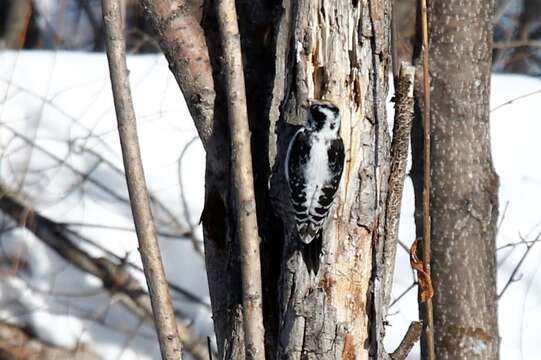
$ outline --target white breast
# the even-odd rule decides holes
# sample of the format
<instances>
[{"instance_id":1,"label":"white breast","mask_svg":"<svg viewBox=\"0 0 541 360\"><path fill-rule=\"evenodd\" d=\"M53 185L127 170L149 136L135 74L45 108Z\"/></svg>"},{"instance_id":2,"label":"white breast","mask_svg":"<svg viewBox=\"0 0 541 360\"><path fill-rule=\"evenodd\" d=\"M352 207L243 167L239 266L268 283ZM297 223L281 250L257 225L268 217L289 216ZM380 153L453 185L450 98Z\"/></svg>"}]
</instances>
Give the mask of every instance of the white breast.
<instances>
[{"instance_id":1,"label":"white breast","mask_svg":"<svg viewBox=\"0 0 541 360\"><path fill-rule=\"evenodd\" d=\"M306 182L306 190L309 213L315 207L315 203L322 193L321 189L326 182L328 182L331 176L328 164L328 147L326 139L316 135L312 137L312 140L309 160L307 164L305 176Z\"/></svg>"}]
</instances>

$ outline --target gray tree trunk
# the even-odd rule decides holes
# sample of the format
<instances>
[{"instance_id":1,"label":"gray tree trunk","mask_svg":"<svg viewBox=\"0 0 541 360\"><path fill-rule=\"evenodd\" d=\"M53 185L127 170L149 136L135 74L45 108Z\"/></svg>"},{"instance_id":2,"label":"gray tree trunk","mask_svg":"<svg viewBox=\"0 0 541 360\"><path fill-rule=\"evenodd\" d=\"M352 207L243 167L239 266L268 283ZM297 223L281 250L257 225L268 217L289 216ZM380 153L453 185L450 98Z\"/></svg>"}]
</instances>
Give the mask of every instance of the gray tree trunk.
<instances>
[{"instance_id":1,"label":"gray tree trunk","mask_svg":"<svg viewBox=\"0 0 541 360\"><path fill-rule=\"evenodd\" d=\"M489 117L490 74L491 70L493 0L436 0L429 2L430 66L432 97L431 138L431 191L432 277L435 293L433 300L434 314L435 348L437 359L497 359L499 343L497 320L495 242L495 231L498 212L498 178L493 167L490 148ZM422 235L421 207L422 185L422 131L417 120L412 138L413 156L412 178L415 186L417 234ZM427 353L423 347L424 359Z\"/></svg>"}]
</instances>

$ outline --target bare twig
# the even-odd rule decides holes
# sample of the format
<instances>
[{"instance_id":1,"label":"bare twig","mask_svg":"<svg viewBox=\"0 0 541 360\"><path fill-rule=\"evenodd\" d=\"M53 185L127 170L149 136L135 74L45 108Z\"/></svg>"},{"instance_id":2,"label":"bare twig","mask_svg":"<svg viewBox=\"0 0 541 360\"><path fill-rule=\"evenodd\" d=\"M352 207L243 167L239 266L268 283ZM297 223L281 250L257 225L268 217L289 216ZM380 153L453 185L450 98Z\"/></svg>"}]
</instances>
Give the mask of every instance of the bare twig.
<instances>
[{"instance_id":1,"label":"bare twig","mask_svg":"<svg viewBox=\"0 0 541 360\"><path fill-rule=\"evenodd\" d=\"M99 357L84 346L79 346L73 350L56 347L35 337L24 328L0 320L0 358L10 360L20 360L41 359L45 360L62 359L87 360L99 360Z\"/></svg>"},{"instance_id":2,"label":"bare twig","mask_svg":"<svg viewBox=\"0 0 541 360\"><path fill-rule=\"evenodd\" d=\"M540 238L541 234L538 234L534 240L532 241L527 241L524 239L522 239L522 243L524 243L527 247L525 251L521 257L519 261L513 270L508 280L502 290L498 295L497 299L499 300L503 295L510 285L512 283L518 280L516 279L516 275L530 251Z\"/></svg>"},{"instance_id":3,"label":"bare twig","mask_svg":"<svg viewBox=\"0 0 541 360\"><path fill-rule=\"evenodd\" d=\"M125 41L122 26L120 5L118 1L110 0L102 0L102 8L106 34L106 45L117 120L127 182L133 216L140 247L141 257L149 290L162 359L177 360L182 357L182 347L162 261L151 211L149 197L146 185L138 141L134 111L128 79L128 72L126 64Z\"/></svg>"},{"instance_id":4,"label":"bare twig","mask_svg":"<svg viewBox=\"0 0 541 360\"><path fill-rule=\"evenodd\" d=\"M503 107L511 104L518 100L534 95L541 93L541 90L537 90L522 95L514 98L499 105L498 105L489 111L492 112L493 112Z\"/></svg>"},{"instance_id":5,"label":"bare twig","mask_svg":"<svg viewBox=\"0 0 541 360\"><path fill-rule=\"evenodd\" d=\"M524 39L520 40L513 40L498 42L493 43L493 48L498 49L505 49L522 47L526 47L541 48L541 41L537 40L527 39Z\"/></svg>"},{"instance_id":6,"label":"bare twig","mask_svg":"<svg viewBox=\"0 0 541 360\"><path fill-rule=\"evenodd\" d=\"M241 253L241 264L243 296L243 323L244 327L246 359L265 359L263 316L262 311L261 269L259 241L256 212L256 207L252 166L252 161L243 68L240 38L237 20L237 14L234 0L218 0L218 19L223 49L228 113L230 129L234 194L237 206L238 225Z\"/></svg>"},{"instance_id":7,"label":"bare twig","mask_svg":"<svg viewBox=\"0 0 541 360\"><path fill-rule=\"evenodd\" d=\"M397 348L390 356L392 360L404 360L407 356L413 347L416 342L418 341L422 331L422 324L414 320L410 325L403 339Z\"/></svg>"},{"instance_id":8,"label":"bare twig","mask_svg":"<svg viewBox=\"0 0 541 360\"><path fill-rule=\"evenodd\" d=\"M427 0L420 0L421 10L422 34L423 62L423 92L424 96L423 137L423 153L424 157L423 170L423 188L422 195L423 217L423 258L424 270L427 275L429 283L431 280L431 232L430 209L430 128L431 124L430 117L430 95L429 60L428 25ZM433 310L432 299L427 298L425 305L425 317L424 326L427 356L429 360L435 360L434 335Z\"/></svg>"},{"instance_id":9,"label":"bare twig","mask_svg":"<svg viewBox=\"0 0 541 360\"><path fill-rule=\"evenodd\" d=\"M496 249L498 251L508 248L513 248L520 245L526 245L526 246L539 242L541 242L541 238L537 238L533 240L523 240L516 242L506 244L501 246Z\"/></svg>"},{"instance_id":10,"label":"bare twig","mask_svg":"<svg viewBox=\"0 0 541 360\"><path fill-rule=\"evenodd\" d=\"M102 229L119 231L130 232L136 232L135 228L103 224L97 224L81 222L63 222L58 224L70 227L89 228ZM177 233L157 232L157 236L158 235L164 238L169 239L180 241L184 241L188 240L194 234L190 231L184 233Z\"/></svg>"},{"instance_id":11,"label":"bare twig","mask_svg":"<svg viewBox=\"0 0 541 360\"><path fill-rule=\"evenodd\" d=\"M121 262L117 264L104 257L96 258L91 256L76 245L65 233L67 229L34 211L31 207L24 205L22 201L11 195L11 191L0 185L0 209L17 223L31 231L42 241L62 258L82 271L93 275L101 280L105 289L120 298L120 302L128 309L149 322L153 322L151 302L149 296L127 269L126 264ZM179 332L182 342L187 351L193 355L195 359L204 360L208 358L205 340L194 334L192 329L178 321Z\"/></svg>"},{"instance_id":12,"label":"bare twig","mask_svg":"<svg viewBox=\"0 0 541 360\"><path fill-rule=\"evenodd\" d=\"M385 221L385 242L383 252L383 274L382 278L383 296L383 303L386 307L389 303L392 290L392 281L393 277L400 216L401 203L406 170L410 135L412 122L414 98L413 94L415 67L403 62L401 63L398 81L398 87L395 93L395 116L393 130L393 137L391 145L391 164L390 169Z\"/></svg>"},{"instance_id":13,"label":"bare twig","mask_svg":"<svg viewBox=\"0 0 541 360\"><path fill-rule=\"evenodd\" d=\"M410 284L410 285L410 286L399 295L390 303L389 308L390 308L393 306L401 299L419 283L415 281Z\"/></svg>"}]
</instances>

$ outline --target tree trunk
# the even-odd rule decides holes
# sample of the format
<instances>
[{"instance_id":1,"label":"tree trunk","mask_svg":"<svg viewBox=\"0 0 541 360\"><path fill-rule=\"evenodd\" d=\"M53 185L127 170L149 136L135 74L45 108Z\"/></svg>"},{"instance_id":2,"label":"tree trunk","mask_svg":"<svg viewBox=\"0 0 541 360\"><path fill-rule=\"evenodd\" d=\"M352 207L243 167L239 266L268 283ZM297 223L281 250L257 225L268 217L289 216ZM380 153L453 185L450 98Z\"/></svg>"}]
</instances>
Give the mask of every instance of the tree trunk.
<instances>
[{"instance_id":1,"label":"tree trunk","mask_svg":"<svg viewBox=\"0 0 541 360\"><path fill-rule=\"evenodd\" d=\"M457 0L429 1L430 68L432 99L431 136L431 193L432 277L435 293L433 300L434 314L435 348L437 359L497 359L499 342L497 323L495 244L495 230L498 211L498 178L492 165L489 128L489 103L492 39L492 21L493 4L492 0L477 0L466 2ZM418 236L422 235L421 214L423 147L422 128L417 120L412 138L413 158L412 176L416 195L416 219ZM423 358L426 358L426 350L423 346Z\"/></svg>"},{"instance_id":2,"label":"tree trunk","mask_svg":"<svg viewBox=\"0 0 541 360\"><path fill-rule=\"evenodd\" d=\"M380 278L382 259L379 242L383 232L389 163L389 138L385 107L389 66L390 0L357 1L303 0L298 1L236 0L248 106L259 234L261 241L266 357L270 359L336 359L367 359L370 349L379 353L383 323ZM188 9L199 1L142 0L162 39L161 44L185 96L207 152L206 195L203 221L207 272L220 359L245 359L244 346L239 238L236 229L238 210L232 199L229 135L224 93L223 52L218 32L215 4L211 0L205 3L202 27L198 28ZM333 100L339 106L342 118L342 135L346 148L346 164L333 215L324 237L321 261L317 274L309 273L303 257L306 253L293 233L293 217L283 170L286 150L294 131L306 121L306 106L311 98ZM211 64L213 87L209 86L204 67L207 61ZM205 41L187 39L185 34L198 34L204 31Z\"/></svg>"},{"instance_id":3,"label":"tree trunk","mask_svg":"<svg viewBox=\"0 0 541 360\"><path fill-rule=\"evenodd\" d=\"M292 125L304 124L306 100L312 98L324 98L334 100L340 108L342 120L342 135L346 149L346 164L333 217L323 237L321 263L316 273L310 273L304 259L312 249L305 249L294 236L293 218L287 206L278 206L284 226L284 253L279 284L280 326L278 330L277 358L306 359L364 359L368 357L371 342L377 352L376 326L382 310L380 279L374 277L381 266L382 256L379 246L382 233L389 169L389 139L385 108L389 59L390 2L322 1L318 3L307 0L285 4L285 12L278 32L277 59L287 59L282 73L276 73L275 99L281 102L281 113L275 126L278 135L276 155L270 153L277 166L272 179L271 194L275 204L288 204L286 186L283 180L283 161L288 141L292 133Z\"/></svg>"}]
</instances>

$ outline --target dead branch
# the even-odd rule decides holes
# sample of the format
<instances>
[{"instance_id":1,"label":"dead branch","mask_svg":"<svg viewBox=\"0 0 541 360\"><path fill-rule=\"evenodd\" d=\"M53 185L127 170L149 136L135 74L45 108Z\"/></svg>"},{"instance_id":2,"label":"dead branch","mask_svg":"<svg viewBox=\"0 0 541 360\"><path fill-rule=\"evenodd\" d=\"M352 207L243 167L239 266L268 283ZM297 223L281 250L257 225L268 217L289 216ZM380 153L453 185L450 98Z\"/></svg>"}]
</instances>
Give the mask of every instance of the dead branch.
<instances>
[{"instance_id":1,"label":"dead branch","mask_svg":"<svg viewBox=\"0 0 541 360\"><path fill-rule=\"evenodd\" d=\"M129 310L149 322L153 322L151 302L148 294L127 269L126 264L122 263L117 264L104 257L98 258L91 256L76 245L66 234L66 228L41 215L32 208L26 205L19 199L15 197L9 189L2 185L0 189L0 209L18 224L28 229L49 247L65 260L80 270L93 275L101 280L105 289L114 296L118 297L120 302ZM195 359L202 360L208 360L206 343L205 339L196 335L190 327L178 322L179 333L185 349L192 354Z\"/></svg>"},{"instance_id":2,"label":"dead branch","mask_svg":"<svg viewBox=\"0 0 541 360\"><path fill-rule=\"evenodd\" d=\"M0 358L7 360L27 360L36 359L49 360L62 359L85 360L99 360L99 357L84 346L79 346L74 349L66 349L54 346L38 339L25 329L19 326L0 320Z\"/></svg>"},{"instance_id":3,"label":"dead branch","mask_svg":"<svg viewBox=\"0 0 541 360\"><path fill-rule=\"evenodd\" d=\"M422 43L423 61L423 93L424 97L423 132L423 189L422 193L423 223L423 259L424 271L427 275L429 283L431 274L431 233L430 210L430 128L431 124L430 115L430 91L428 27L427 0L421 0ZM434 333L433 308L431 296L426 300L425 307L425 315L424 328L426 343L427 354L429 360L435 360Z\"/></svg>"},{"instance_id":4,"label":"dead branch","mask_svg":"<svg viewBox=\"0 0 541 360\"><path fill-rule=\"evenodd\" d=\"M422 324L414 320L410 325L403 339L399 345L396 349L389 357L393 360L404 360L407 356L413 347L416 342L418 341L422 331Z\"/></svg>"},{"instance_id":5,"label":"dead branch","mask_svg":"<svg viewBox=\"0 0 541 360\"><path fill-rule=\"evenodd\" d=\"M160 46L166 57L170 67L182 91L204 147L206 148L209 139L213 132L213 122L215 93L211 66L205 36L202 28L196 15L202 2L191 0L139 0L151 21L160 39Z\"/></svg>"},{"instance_id":6,"label":"dead branch","mask_svg":"<svg viewBox=\"0 0 541 360\"><path fill-rule=\"evenodd\" d=\"M245 342L246 359L264 359L265 355L262 304L261 271L259 239L256 212L256 206L253 177L250 135L248 120L240 37L237 20L237 14L234 0L218 0L218 15L224 58L224 66L230 131L235 203L237 204L238 234L240 240L243 299L243 319Z\"/></svg>"},{"instance_id":7,"label":"dead branch","mask_svg":"<svg viewBox=\"0 0 541 360\"><path fill-rule=\"evenodd\" d=\"M398 87L395 94L395 112L393 130L393 137L391 145L391 165L389 177L388 193L385 220L385 240L383 252L383 274L382 278L383 296L382 295L384 307L389 304L392 290L392 284L398 234L402 196L406 172L407 160L409 148L409 141L413 115L413 109L414 99L413 95L415 68L407 63L402 62L399 74Z\"/></svg>"},{"instance_id":8,"label":"dead branch","mask_svg":"<svg viewBox=\"0 0 541 360\"><path fill-rule=\"evenodd\" d=\"M148 192L144 175L137 134L135 115L128 79L128 72L126 64L125 41L122 25L120 3L113 0L102 0L102 9L106 35L107 57L109 62L110 74L125 171L133 216L140 248L140 253L149 290L152 307L162 358L169 360L176 360L182 358L182 347L162 261L158 242L152 216Z\"/></svg>"},{"instance_id":9,"label":"dead branch","mask_svg":"<svg viewBox=\"0 0 541 360\"><path fill-rule=\"evenodd\" d=\"M401 201L406 170L413 111L413 89L415 68L407 63L402 61L400 69L395 96L395 116L392 141L390 151L391 155L390 168L388 179L388 191L384 221L384 239L377 246L377 251L382 259L377 261L376 275L380 283L380 291L376 291L374 297L375 315L375 340L378 360L388 358L384 349L383 340L385 333L385 321L390 300L398 235Z\"/></svg>"}]
</instances>

